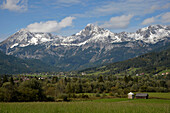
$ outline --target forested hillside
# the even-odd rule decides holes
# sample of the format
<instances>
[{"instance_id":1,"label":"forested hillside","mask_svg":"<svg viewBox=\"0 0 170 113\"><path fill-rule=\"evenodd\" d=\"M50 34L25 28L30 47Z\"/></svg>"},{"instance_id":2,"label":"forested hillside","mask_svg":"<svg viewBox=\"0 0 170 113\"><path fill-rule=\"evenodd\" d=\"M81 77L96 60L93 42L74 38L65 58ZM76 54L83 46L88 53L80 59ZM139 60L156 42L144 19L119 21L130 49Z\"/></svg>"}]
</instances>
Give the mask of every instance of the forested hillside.
<instances>
[{"instance_id":1,"label":"forested hillside","mask_svg":"<svg viewBox=\"0 0 170 113\"><path fill-rule=\"evenodd\" d=\"M57 68L53 67L42 62L38 60L34 59L25 59L27 60L20 59L10 55L6 55L2 52L0 50L0 74L12 74L27 73L33 73L53 71L57 71Z\"/></svg>"},{"instance_id":2,"label":"forested hillside","mask_svg":"<svg viewBox=\"0 0 170 113\"><path fill-rule=\"evenodd\" d=\"M123 74L134 75L142 73L144 74L145 73L153 75L153 74L157 74L162 71L170 69L170 49L168 49L161 52L154 52L139 56L139 57L134 58L124 61L110 64L105 66L92 68L89 68L85 70L79 72L86 72L88 74L93 74L97 73L106 74Z\"/></svg>"}]
</instances>

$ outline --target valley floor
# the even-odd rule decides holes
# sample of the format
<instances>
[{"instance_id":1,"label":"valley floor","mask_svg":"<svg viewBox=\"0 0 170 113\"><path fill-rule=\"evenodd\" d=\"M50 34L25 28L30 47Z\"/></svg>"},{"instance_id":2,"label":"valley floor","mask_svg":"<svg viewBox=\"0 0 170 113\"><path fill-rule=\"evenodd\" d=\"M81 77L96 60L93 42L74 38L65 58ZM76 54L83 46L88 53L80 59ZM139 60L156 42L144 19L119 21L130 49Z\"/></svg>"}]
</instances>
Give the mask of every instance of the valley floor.
<instances>
[{"instance_id":1,"label":"valley floor","mask_svg":"<svg viewBox=\"0 0 170 113\"><path fill-rule=\"evenodd\" d=\"M0 103L0 113L169 113L170 109L170 93L148 93L152 96L151 97L150 99L139 99L129 100L125 98L120 98L104 99L90 100L84 101L64 102L24 102L18 103L20 102L8 103ZM160 98L164 95L166 95L165 98L159 99L152 99L155 98Z\"/></svg>"}]
</instances>

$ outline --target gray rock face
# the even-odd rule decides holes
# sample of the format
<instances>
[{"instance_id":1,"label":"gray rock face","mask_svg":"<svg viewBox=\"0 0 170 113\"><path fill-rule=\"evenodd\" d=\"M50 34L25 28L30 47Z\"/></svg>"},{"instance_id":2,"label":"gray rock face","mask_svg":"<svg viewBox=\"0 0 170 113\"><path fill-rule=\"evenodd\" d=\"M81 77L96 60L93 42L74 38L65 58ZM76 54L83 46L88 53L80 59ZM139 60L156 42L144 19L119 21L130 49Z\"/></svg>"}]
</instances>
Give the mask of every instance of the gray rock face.
<instances>
[{"instance_id":1,"label":"gray rock face","mask_svg":"<svg viewBox=\"0 0 170 113\"><path fill-rule=\"evenodd\" d=\"M113 33L109 31L94 25L88 24L84 29L77 33L71 36L65 37L59 36L55 36L49 33L36 33L32 32L22 29L14 34L4 41L0 43L0 49L7 54L13 55L22 58L28 58L39 59L47 63L57 66L66 70L80 69L105 63L110 63L112 62L125 60L151 51L157 48L162 47L169 45L170 40L170 26L156 25L149 26L145 28L140 29L133 33L121 32L123 33Z\"/></svg>"}]
</instances>

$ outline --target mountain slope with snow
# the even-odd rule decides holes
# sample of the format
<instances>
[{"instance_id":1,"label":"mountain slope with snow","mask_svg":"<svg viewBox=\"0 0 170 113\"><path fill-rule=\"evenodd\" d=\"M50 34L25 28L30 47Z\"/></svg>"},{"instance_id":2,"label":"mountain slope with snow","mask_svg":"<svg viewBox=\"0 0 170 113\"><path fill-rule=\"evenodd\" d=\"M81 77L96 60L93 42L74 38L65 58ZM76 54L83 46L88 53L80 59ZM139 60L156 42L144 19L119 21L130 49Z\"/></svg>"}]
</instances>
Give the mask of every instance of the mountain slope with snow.
<instances>
[{"instance_id":1,"label":"mountain slope with snow","mask_svg":"<svg viewBox=\"0 0 170 113\"><path fill-rule=\"evenodd\" d=\"M49 33L37 33L31 32L25 29L22 29L13 35L11 36L6 40L3 43L9 44L10 48L12 48L16 46L23 47L25 47L31 45L45 44L46 45L60 45L75 46L79 46L84 45L87 43L101 43L110 44L119 42L134 41L140 40L146 43L149 43L154 44L165 39L165 37L166 37L170 36L170 26L157 25L153 25L145 28L140 29L136 32L132 33L125 32L119 33L113 33L110 31L99 27L92 24L88 24L85 28L78 33L75 34L71 36L65 37L59 36L55 36Z\"/></svg>"},{"instance_id":2,"label":"mountain slope with snow","mask_svg":"<svg viewBox=\"0 0 170 113\"><path fill-rule=\"evenodd\" d=\"M132 33L125 32L117 33L113 33L106 29L101 28L92 24L88 24L85 28L78 33L68 37L56 36L49 33L39 33L31 32L25 29L22 29L14 34L4 41L0 43L0 49L7 54L22 58L28 58L39 59L45 62L53 65L58 66L66 70L69 70L83 68L91 66L98 65L105 63L110 63L112 62L125 60L151 51L157 48L165 46L169 44L170 40L170 26L156 25L149 26L138 30Z\"/></svg>"}]
</instances>

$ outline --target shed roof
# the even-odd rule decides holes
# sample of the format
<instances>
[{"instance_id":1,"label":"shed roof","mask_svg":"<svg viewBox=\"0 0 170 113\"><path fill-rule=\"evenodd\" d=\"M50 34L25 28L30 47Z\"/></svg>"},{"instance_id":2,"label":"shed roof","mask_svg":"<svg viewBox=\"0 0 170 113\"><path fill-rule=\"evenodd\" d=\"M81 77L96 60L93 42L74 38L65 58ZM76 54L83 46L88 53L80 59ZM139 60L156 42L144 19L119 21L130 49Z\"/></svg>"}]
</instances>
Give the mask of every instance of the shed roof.
<instances>
[{"instance_id":1,"label":"shed roof","mask_svg":"<svg viewBox=\"0 0 170 113\"><path fill-rule=\"evenodd\" d=\"M148 94L146 93L137 93L136 96L148 96Z\"/></svg>"}]
</instances>

